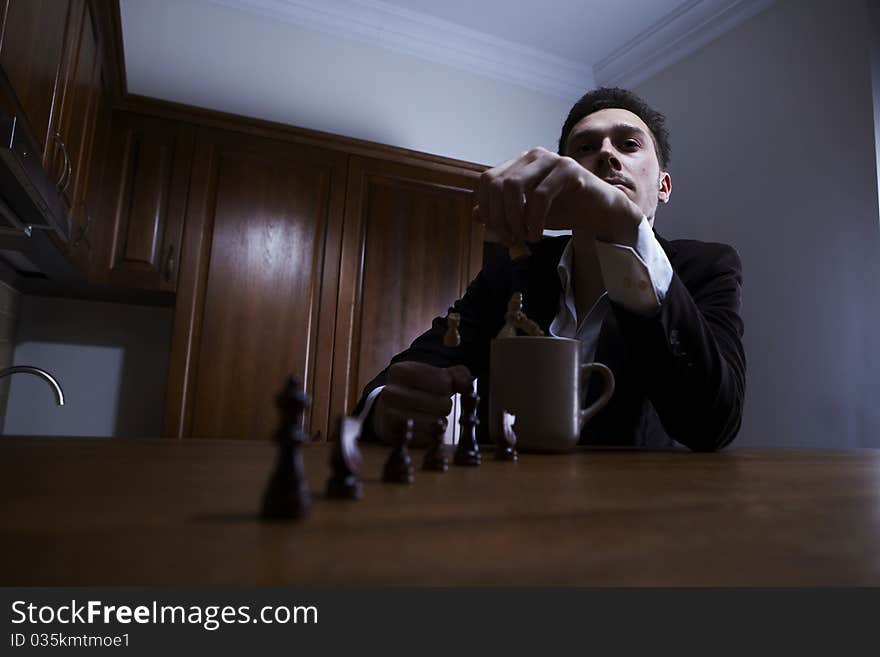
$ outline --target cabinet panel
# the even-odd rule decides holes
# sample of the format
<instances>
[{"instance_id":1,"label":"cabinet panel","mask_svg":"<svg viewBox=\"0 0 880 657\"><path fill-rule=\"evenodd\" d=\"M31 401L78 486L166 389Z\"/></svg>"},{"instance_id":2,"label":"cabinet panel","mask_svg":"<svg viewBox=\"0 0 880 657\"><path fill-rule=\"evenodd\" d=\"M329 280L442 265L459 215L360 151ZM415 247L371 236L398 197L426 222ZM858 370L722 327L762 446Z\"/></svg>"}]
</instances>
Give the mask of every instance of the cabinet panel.
<instances>
[{"instance_id":1,"label":"cabinet panel","mask_svg":"<svg viewBox=\"0 0 880 657\"><path fill-rule=\"evenodd\" d=\"M107 218L109 225L100 244L100 269L95 278L112 285L145 289L174 291L176 287L186 201L190 176L195 130L190 125L124 112L114 112L103 185L104 193L102 216Z\"/></svg>"},{"instance_id":2,"label":"cabinet panel","mask_svg":"<svg viewBox=\"0 0 880 657\"><path fill-rule=\"evenodd\" d=\"M89 4L83 0L74 0L68 31L67 47L62 76L63 85L59 103L57 129L64 146L53 141L49 149L55 153L50 159L52 171L57 172L64 182L61 187L62 194L69 208L75 210L87 187L91 160L91 150L100 93L100 54L97 31ZM75 222L73 228L75 233L78 227Z\"/></svg>"},{"instance_id":3,"label":"cabinet panel","mask_svg":"<svg viewBox=\"0 0 880 657\"><path fill-rule=\"evenodd\" d=\"M289 373L300 375L314 401L305 422L306 430L326 432L339 234L344 200L345 155L280 141L215 130L199 130L186 222L186 248L179 290L166 413L166 433L183 436L268 439L277 427L278 413L274 400Z\"/></svg>"},{"instance_id":4,"label":"cabinet panel","mask_svg":"<svg viewBox=\"0 0 880 657\"><path fill-rule=\"evenodd\" d=\"M10 83L26 116L27 123L38 142L41 153L46 153L47 139L51 140L49 128L53 101L63 48L68 15L71 3L66 0L6 0L6 17L0 54L0 64Z\"/></svg>"},{"instance_id":5,"label":"cabinet panel","mask_svg":"<svg viewBox=\"0 0 880 657\"><path fill-rule=\"evenodd\" d=\"M477 172L452 173L374 159L352 157L350 163L340 280L331 417L351 412L364 386L385 366L394 354L406 348L414 338L429 328L433 317L445 315L452 303L461 296L481 265L481 228L470 219Z\"/></svg>"}]
</instances>

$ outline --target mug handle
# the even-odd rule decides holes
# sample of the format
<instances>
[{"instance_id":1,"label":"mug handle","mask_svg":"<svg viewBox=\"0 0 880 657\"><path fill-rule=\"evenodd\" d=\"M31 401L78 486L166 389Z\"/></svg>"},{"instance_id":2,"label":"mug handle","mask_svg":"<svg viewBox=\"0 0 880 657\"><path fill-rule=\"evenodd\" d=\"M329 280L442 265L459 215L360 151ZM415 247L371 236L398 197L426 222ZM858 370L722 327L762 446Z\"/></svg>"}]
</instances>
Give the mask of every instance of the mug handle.
<instances>
[{"instance_id":1,"label":"mug handle","mask_svg":"<svg viewBox=\"0 0 880 657\"><path fill-rule=\"evenodd\" d=\"M588 374L592 371L599 371L602 375L605 382L605 389L600 397L592 404L579 412L580 424L581 427L594 415L605 406L612 396L615 389L615 379L612 371L606 365L596 362L581 365L581 385L583 386Z\"/></svg>"}]
</instances>

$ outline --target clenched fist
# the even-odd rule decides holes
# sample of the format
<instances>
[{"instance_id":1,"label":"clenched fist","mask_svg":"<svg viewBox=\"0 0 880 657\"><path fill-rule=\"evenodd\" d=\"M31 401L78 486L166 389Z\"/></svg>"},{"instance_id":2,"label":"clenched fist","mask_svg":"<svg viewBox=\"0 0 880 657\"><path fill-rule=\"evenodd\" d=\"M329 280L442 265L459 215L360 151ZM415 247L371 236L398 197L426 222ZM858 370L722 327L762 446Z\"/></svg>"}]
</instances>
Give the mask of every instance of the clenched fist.
<instances>
[{"instance_id":1,"label":"clenched fist","mask_svg":"<svg viewBox=\"0 0 880 657\"><path fill-rule=\"evenodd\" d=\"M431 428L439 418L445 418L452 409L451 395L468 391L472 389L473 378L467 367L460 365L447 368L441 368L418 362L406 361L393 364L389 369L387 383L376 400L372 419L374 432L383 440L390 441L410 417L414 423L413 443L425 445L431 433Z\"/></svg>"}]
</instances>

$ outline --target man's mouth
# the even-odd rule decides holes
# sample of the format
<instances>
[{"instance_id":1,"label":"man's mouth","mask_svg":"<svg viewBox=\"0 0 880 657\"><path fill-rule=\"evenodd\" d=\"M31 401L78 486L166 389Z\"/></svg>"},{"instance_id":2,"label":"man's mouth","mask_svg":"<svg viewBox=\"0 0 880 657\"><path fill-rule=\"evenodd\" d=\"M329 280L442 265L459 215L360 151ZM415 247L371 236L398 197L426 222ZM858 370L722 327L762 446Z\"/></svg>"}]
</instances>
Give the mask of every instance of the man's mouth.
<instances>
[{"instance_id":1,"label":"man's mouth","mask_svg":"<svg viewBox=\"0 0 880 657\"><path fill-rule=\"evenodd\" d=\"M628 189L632 189L630 184L622 178L609 178L607 179L602 179L606 182L614 186L617 186Z\"/></svg>"}]
</instances>

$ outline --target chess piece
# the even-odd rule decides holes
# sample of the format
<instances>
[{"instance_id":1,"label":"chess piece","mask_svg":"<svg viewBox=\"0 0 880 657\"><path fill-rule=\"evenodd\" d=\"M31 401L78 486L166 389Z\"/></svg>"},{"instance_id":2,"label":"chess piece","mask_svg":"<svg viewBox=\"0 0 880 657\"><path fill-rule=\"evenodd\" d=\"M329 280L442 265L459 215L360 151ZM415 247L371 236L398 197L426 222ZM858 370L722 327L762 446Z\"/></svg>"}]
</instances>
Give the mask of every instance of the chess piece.
<instances>
[{"instance_id":1,"label":"chess piece","mask_svg":"<svg viewBox=\"0 0 880 657\"><path fill-rule=\"evenodd\" d=\"M384 482L410 484L414 481L412 461L408 449L413 437L413 420L407 418L404 431L397 430L395 437L395 443L384 466L382 478Z\"/></svg>"},{"instance_id":2,"label":"chess piece","mask_svg":"<svg viewBox=\"0 0 880 657\"><path fill-rule=\"evenodd\" d=\"M479 402L479 397L474 390L467 393L462 393L460 397L461 401L460 434L453 461L457 465L464 465L477 466L481 464L481 457L476 439L476 428L480 422L477 416L477 409Z\"/></svg>"},{"instance_id":3,"label":"chess piece","mask_svg":"<svg viewBox=\"0 0 880 657\"><path fill-rule=\"evenodd\" d=\"M446 319L447 321L447 330L444 336L443 343L445 347L453 348L460 346L460 339L459 326L461 317L459 313L449 313Z\"/></svg>"},{"instance_id":4,"label":"chess piece","mask_svg":"<svg viewBox=\"0 0 880 657\"><path fill-rule=\"evenodd\" d=\"M509 256L511 260L519 260L531 256L531 251L524 241L508 245ZM493 242L501 242L500 236L492 229L485 227L483 240ZM479 203L472 209L473 217L481 224L485 225L485 219L481 217ZM523 195L523 204L526 203L525 195Z\"/></svg>"},{"instance_id":5,"label":"chess piece","mask_svg":"<svg viewBox=\"0 0 880 657\"><path fill-rule=\"evenodd\" d=\"M327 497L338 499L360 499L363 494L363 487L358 475L362 459L357 443L360 432L360 423L357 419L347 416L343 416L338 419L335 434L335 438L330 458L331 474L327 483Z\"/></svg>"},{"instance_id":6,"label":"chess piece","mask_svg":"<svg viewBox=\"0 0 880 657\"><path fill-rule=\"evenodd\" d=\"M502 411L502 435L497 437L496 442L495 460L510 461L518 461L518 454L515 448L516 442L516 436L512 426L516 417L506 411Z\"/></svg>"},{"instance_id":7,"label":"chess piece","mask_svg":"<svg viewBox=\"0 0 880 657\"><path fill-rule=\"evenodd\" d=\"M447 424L445 419L441 418L436 421L432 426L431 442L426 451L423 462L422 469L426 470L444 472L448 469L448 461L445 454L443 442Z\"/></svg>"},{"instance_id":8,"label":"chess piece","mask_svg":"<svg viewBox=\"0 0 880 657\"><path fill-rule=\"evenodd\" d=\"M518 329L530 336L544 336L543 330L533 321L526 316L522 309L523 303L523 296L521 292L514 292L508 303L507 311L505 315L505 324L499 332L496 337L501 338L516 337Z\"/></svg>"},{"instance_id":9,"label":"chess piece","mask_svg":"<svg viewBox=\"0 0 880 657\"><path fill-rule=\"evenodd\" d=\"M281 393L277 397L276 402L281 414L281 420L275 438L278 448L278 459L264 494L262 509L262 517L268 519L296 519L306 516L311 505L307 481L304 475L301 452L301 444L308 441L308 435L300 428L304 411L311 403L309 396L304 392L301 381L298 377L290 377Z\"/></svg>"}]
</instances>

